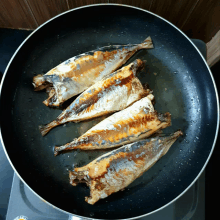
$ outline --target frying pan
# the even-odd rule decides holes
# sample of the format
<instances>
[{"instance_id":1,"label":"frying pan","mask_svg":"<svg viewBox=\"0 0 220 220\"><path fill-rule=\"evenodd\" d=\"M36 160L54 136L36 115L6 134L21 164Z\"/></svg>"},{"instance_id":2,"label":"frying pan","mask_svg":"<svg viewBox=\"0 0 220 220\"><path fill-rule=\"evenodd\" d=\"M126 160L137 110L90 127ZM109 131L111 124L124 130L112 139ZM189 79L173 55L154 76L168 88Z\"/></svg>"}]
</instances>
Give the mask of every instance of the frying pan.
<instances>
[{"instance_id":1,"label":"frying pan","mask_svg":"<svg viewBox=\"0 0 220 220\"><path fill-rule=\"evenodd\" d=\"M71 10L55 17L42 25L31 34L21 45L13 56L4 74L1 89L0 106L1 139L8 158L12 166L21 179L41 198L58 209L77 216L100 219L124 219L135 218L153 213L168 205L182 195L196 180L204 169L210 157L214 147L218 131L219 123L218 95L213 77L203 57L191 41L182 32L169 22L151 12L130 6L113 4L102 4L86 6ZM172 126L164 130L165 134L181 129L185 134L171 148L169 152L148 171L125 189L98 202L93 206L86 203L83 198L89 195L89 189L83 184L74 187L69 184L68 171L75 166L83 166L105 152L104 150L87 152L79 151L73 151L53 157L53 147L68 142L82 134L91 127L103 119L103 117L75 124L71 123L55 128L47 136L42 137L38 129L38 125L47 123L56 118L62 110L49 108L41 103L47 96L45 92L33 92L32 79L34 75L44 73L69 58L81 53L99 48L106 45L127 44L141 43L147 36L151 36L155 47L154 49L140 51L127 62L139 58L147 61L145 71L139 74L139 79L144 83L148 83L153 90L156 100L155 109L162 113L169 111L172 115Z\"/></svg>"}]
</instances>

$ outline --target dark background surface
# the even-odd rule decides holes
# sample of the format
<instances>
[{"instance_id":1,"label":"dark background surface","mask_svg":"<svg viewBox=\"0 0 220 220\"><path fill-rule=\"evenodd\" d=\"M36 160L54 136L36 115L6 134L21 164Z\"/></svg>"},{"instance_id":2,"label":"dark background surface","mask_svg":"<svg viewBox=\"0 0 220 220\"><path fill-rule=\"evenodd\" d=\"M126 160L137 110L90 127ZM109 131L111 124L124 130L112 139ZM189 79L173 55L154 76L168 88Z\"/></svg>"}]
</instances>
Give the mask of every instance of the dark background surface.
<instances>
[{"instance_id":1,"label":"dark background surface","mask_svg":"<svg viewBox=\"0 0 220 220\"><path fill-rule=\"evenodd\" d=\"M175 25L187 34L190 38L194 38L202 40L206 43L212 39L219 29L220 25L220 0L169 0L98 0L34 0L15 0L17 1L0 0L0 27L9 28L15 28L34 29L49 19L61 13L74 8L91 4L105 3L106 4L111 3L124 4L133 6L148 10L166 19Z\"/></svg>"},{"instance_id":2,"label":"dark background surface","mask_svg":"<svg viewBox=\"0 0 220 220\"><path fill-rule=\"evenodd\" d=\"M0 60L1 58L0 67L0 72L4 72L6 66L14 52L23 40L31 31L12 30L6 29L0 29ZM210 160L206 169L206 216L210 213L214 214L215 210L217 215L218 208L214 208L216 203L214 201L212 196L215 195L218 199L219 194L217 182L215 180L218 164L217 164L220 152L218 148L218 141L214 151L214 152ZM3 220L6 213L10 190L13 172L6 158L2 148L0 148L0 154L1 158L0 171L6 167L8 167L8 172L0 177L0 216ZM217 74L220 68L220 64L218 62L212 69L213 75ZM220 82L216 80L217 88Z\"/></svg>"},{"instance_id":3,"label":"dark background surface","mask_svg":"<svg viewBox=\"0 0 220 220\"><path fill-rule=\"evenodd\" d=\"M0 29L0 78L4 72L9 61L15 51L26 37L32 32L30 31L17 30L7 29ZM2 147L2 145L0 145L0 220L4 220L5 218L6 212L7 210L10 193L12 181L13 176L14 172L6 157L5 153Z\"/></svg>"}]
</instances>

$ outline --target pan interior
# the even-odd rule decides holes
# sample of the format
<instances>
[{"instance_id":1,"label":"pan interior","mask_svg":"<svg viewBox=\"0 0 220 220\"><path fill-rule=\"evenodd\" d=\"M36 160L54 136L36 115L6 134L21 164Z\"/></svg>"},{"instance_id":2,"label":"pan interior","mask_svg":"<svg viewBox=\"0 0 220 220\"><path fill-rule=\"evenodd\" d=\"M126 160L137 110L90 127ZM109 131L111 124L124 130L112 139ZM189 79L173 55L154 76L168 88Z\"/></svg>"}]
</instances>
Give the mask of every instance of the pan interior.
<instances>
[{"instance_id":1,"label":"pan interior","mask_svg":"<svg viewBox=\"0 0 220 220\"><path fill-rule=\"evenodd\" d=\"M15 56L8 69L3 85L1 99L1 130L7 153L14 167L26 183L38 194L44 199L59 208L76 215L95 218L121 218L125 219L142 215L158 209L174 199L186 189L197 176L203 167L211 151L216 131L217 121L217 101L212 79L206 66L199 54L189 41L177 30L169 24L153 15L137 9L119 6L108 6L102 5L75 10L56 18L42 27L29 38ZM145 70L139 74L139 79L144 83L148 83L153 90L156 101L155 108L160 113L170 112L172 116L172 126L164 130L166 134L181 129L184 134L172 147L168 153L148 171L123 191L114 194L92 206L84 202L84 197L89 195L89 190L85 185L81 184L76 187L70 185L68 179L68 171L75 166L81 166L85 165L100 155L106 152L105 150L85 152L79 151L69 152L56 157L53 156L53 146L67 143L78 137L98 122L104 119L103 117L88 121L75 124L71 123L55 128L47 136L42 137L38 129L38 125L47 123L54 119L61 113L61 109L54 109L44 106L42 102L47 96L45 92L33 92L32 79L34 75L44 73L69 58L84 52L96 49L102 46L120 44L133 44L142 42L148 35L152 38L155 48L150 50L142 50L130 59L128 63L138 58L148 61Z\"/></svg>"}]
</instances>

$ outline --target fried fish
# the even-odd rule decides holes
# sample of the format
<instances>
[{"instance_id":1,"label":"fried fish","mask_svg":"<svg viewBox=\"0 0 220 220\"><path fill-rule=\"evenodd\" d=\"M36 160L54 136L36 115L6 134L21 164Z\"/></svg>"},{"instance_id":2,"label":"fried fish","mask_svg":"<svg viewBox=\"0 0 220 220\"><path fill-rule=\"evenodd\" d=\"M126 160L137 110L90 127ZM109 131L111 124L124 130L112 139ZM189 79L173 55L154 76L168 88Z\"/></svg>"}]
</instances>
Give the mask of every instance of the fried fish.
<instances>
[{"instance_id":1,"label":"fried fish","mask_svg":"<svg viewBox=\"0 0 220 220\"><path fill-rule=\"evenodd\" d=\"M95 83L101 80L105 76L115 71L127 61L131 56L135 54L138 50L143 49L153 48L152 40L149 36L144 42L140 44L126 45L118 45L102 47L97 50L91 51L71 58L52 69L44 75L38 75L33 78L33 85L36 91L46 89L49 97L43 102L46 106L60 106L63 102L76 95L82 92Z\"/></svg>"},{"instance_id":2,"label":"fried fish","mask_svg":"<svg viewBox=\"0 0 220 220\"><path fill-rule=\"evenodd\" d=\"M68 122L77 122L89 119L118 111L124 109L136 101L144 97L150 93L149 89L145 89L139 80L136 76L144 67L144 62L139 59L115 72L109 75L102 80L96 83L90 87L74 100L70 106L65 110L53 121L45 126L40 126L40 130L42 135L46 135L51 129L61 124Z\"/></svg>"},{"instance_id":3,"label":"fried fish","mask_svg":"<svg viewBox=\"0 0 220 220\"><path fill-rule=\"evenodd\" d=\"M152 100L154 99L154 95L150 94L125 109L115 113L102 121L90 129L84 134L77 139L65 145L58 147L54 147L54 154L57 155L60 151L78 149L84 150L103 149L115 147L128 143L129 143L148 137L158 131L171 125L171 117L170 113L161 114L156 112L152 104Z\"/></svg>"},{"instance_id":4,"label":"fried fish","mask_svg":"<svg viewBox=\"0 0 220 220\"><path fill-rule=\"evenodd\" d=\"M85 201L90 204L94 204L99 200L107 197L113 193L118 192L126 187L139 177L156 163L160 158L166 154L172 145L177 139L180 136L184 134L180 131L178 131L173 134L167 137L157 137L140 141L134 143L128 144L110 152L101 156L87 165L82 167L76 168L72 171L69 172L70 183L74 186L81 182L85 183L89 186L90 190L90 196L85 198Z\"/></svg>"}]
</instances>

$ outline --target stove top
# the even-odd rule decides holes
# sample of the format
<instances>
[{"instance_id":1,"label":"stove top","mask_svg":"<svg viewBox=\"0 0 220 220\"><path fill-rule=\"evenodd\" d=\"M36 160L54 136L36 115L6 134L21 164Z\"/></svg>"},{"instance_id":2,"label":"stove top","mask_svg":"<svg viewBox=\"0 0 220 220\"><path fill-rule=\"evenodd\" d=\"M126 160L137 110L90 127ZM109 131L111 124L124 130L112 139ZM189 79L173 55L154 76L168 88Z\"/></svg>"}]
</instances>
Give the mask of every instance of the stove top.
<instances>
[{"instance_id":1,"label":"stove top","mask_svg":"<svg viewBox=\"0 0 220 220\"><path fill-rule=\"evenodd\" d=\"M0 143L0 171L1 175L0 186L0 220L5 219L5 215L4 211L8 205L6 220L33 219L80 219L74 216L71 216L49 205L42 200L31 191L18 177L13 171L8 162L2 148ZM141 219L151 220L164 219L162 220L193 219L193 220L198 219L202 220L205 219L205 170L200 177L190 189L176 201L165 208L155 213ZM5 32L0 32L0 39L3 40L3 47L0 47L0 54L3 54L2 59L0 61L0 72L4 72L6 66L14 52L23 40L31 31L7 30L7 36L4 37ZM199 40L193 40L193 41L200 50L205 57L206 55L206 47L205 43ZM11 187L11 190L9 204L7 194ZM11 186L12 176L13 177L12 188Z\"/></svg>"},{"instance_id":2,"label":"stove top","mask_svg":"<svg viewBox=\"0 0 220 220\"><path fill-rule=\"evenodd\" d=\"M9 205L7 213L6 220L19 220L19 217L23 216L24 219L32 219L36 220L41 219L47 220L52 219L56 220L57 219L61 220L65 219L74 220L81 219L74 216L70 216L54 208L46 203L37 196L18 178L16 174L14 174L13 182L12 187ZM176 201L165 208L155 213L140 219L145 220L180 220L178 219L205 220L205 180L205 173L203 172L199 179L195 183L187 192Z\"/></svg>"}]
</instances>

